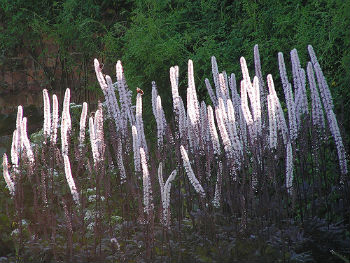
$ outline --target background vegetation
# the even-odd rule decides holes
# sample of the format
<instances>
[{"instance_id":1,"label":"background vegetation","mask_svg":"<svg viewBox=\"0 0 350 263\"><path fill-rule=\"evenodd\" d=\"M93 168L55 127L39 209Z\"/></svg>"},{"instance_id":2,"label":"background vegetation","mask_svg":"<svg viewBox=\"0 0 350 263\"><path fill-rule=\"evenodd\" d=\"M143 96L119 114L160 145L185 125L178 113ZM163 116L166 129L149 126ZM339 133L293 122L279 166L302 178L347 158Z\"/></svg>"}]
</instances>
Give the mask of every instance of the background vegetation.
<instances>
[{"instance_id":1,"label":"background vegetation","mask_svg":"<svg viewBox=\"0 0 350 263\"><path fill-rule=\"evenodd\" d=\"M64 1L0 0L0 67L6 65L9 59L24 51L36 65L44 70L48 88L52 91L69 88L76 94L82 94L81 100L86 100L87 91L97 95L102 95L94 74L92 58L96 57L104 63L104 72L115 76L115 64L118 59L122 61L129 87L135 92L137 86L144 90L144 101L146 105L144 115L146 130L150 131L155 122L152 116L151 97L151 81L156 81L167 117L172 111L169 72L170 66L180 65L180 93L184 96L186 91L187 61L190 57L194 63L195 76L199 99L209 101L203 79L211 76L210 57L216 55L220 71L224 69L229 73L234 72L239 80L241 77L239 59L243 55L247 60L249 69L253 69L253 45L259 44L263 73L264 77L270 72L275 78L277 92L282 93L278 71L277 52L284 52L288 70L290 69L289 52L293 47L297 49L302 62L308 61L307 44L313 45L332 92L338 121L344 137L344 142L348 153L350 137L343 131L350 126L350 34L350 1L332 0L323 1L313 0L279 1L275 0L251 1L247 0L233 1L206 0L198 1L160 1L154 0L144 1L132 0L118 1L68 0ZM5 215L11 201L5 201L9 196L1 191L0 196L0 256L13 252L10 233L15 227ZM241 243L237 249L243 258L250 256L255 250L245 248L256 238L249 236L247 243ZM50 57L57 61L56 67L60 67L63 74L58 74L57 69L42 61L41 57ZM73 72L83 74L83 80L77 87L71 80L74 76ZM319 230L328 223L316 225L313 220L309 229L323 235ZM185 236L190 244L200 243L194 236ZM58 47L54 52L47 48L48 40ZM214 245L207 240L203 246L209 248ZM196 251L191 251L190 255L206 254ZM1 179L1 189L6 185ZM139 251L136 243L134 250ZM221 246L227 248L230 244ZM263 246L264 251L269 249Z\"/></svg>"},{"instance_id":2,"label":"background vegetation","mask_svg":"<svg viewBox=\"0 0 350 263\"><path fill-rule=\"evenodd\" d=\"M7 59L26 49L33 61L38 62L42 56L50 56L58 60L64 74L57 76L56 71L44 63L36 65L44 69L49 89L64 89L68 87L84 94L89 90L99 91L95 81L89 81L89 76L94 80L93 58L97 57L105 63L105 71L114 76L114 66L117 60L122 60L130 88L135 91L137 86L145 91L146 97L151 95L151 81L156 81L167 113L171 108L169 95L170 85L168 72L171 65L180 65L180 76L185 76L187 59L191 58L194 62L195 68L196 84L199 88L200 99L206 99L204 78L210 76L210 56L216 55L220 68L240 76L239 57L244 55L252 68L253 44L259 44L262 61L263 75L270 73L277 78L278 74L277 53L281 51L287 55L291 49L296 48L302 61L306 61L306 48L309 43L315 48L322 67L330 84L341 126L350 127L350 118L346 111L350 106L350 94L348 88L350 84L350 8L350 1L334 0L321 1L317 0L280 1L276 0L252 1L248 0L232 1L211 0L195 1L178 1L136 0L112 1L76 0L54 1L0 0L0 66L6 64ZM69 81L73 72L84 72L84 80L77 87ZM57 52L49 53L44 44L48 39L58 46ZM184 91L187 83L179 83Z\"/></svg>"}]
</instances>

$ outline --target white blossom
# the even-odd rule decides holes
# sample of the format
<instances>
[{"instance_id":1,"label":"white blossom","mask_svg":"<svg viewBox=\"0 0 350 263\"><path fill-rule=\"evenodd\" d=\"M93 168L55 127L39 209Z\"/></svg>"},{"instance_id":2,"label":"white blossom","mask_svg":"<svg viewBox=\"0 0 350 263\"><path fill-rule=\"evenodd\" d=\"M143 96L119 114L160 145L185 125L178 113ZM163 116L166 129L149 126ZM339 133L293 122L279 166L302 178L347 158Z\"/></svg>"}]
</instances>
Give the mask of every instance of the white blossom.
<instances>
[{"instance_id":1,"label":"white blossom","mask_svg":"<svg viewBox=\"0 0 350 263\"><path fill-rule=\"evenodd\" d=\"M180 147L180 149L183 162L183 165L185 169L189 179L195 190L202 198L204 198L206 194L203 188L196 177L195 176L190 163L187 152L182 144Z\"/></svg>"}]
</instances>

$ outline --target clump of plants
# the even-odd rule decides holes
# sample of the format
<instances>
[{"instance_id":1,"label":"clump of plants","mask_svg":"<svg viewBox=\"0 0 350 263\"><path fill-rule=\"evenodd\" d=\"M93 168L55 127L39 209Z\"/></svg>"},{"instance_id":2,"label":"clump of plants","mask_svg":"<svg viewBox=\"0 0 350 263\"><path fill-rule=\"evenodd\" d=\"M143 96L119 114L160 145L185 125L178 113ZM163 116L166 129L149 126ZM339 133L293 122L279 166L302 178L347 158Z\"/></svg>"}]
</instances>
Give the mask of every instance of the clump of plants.
<instances>
[{"instance_id":1,"label":"clump of plants","mask_svg":"<svg viewBox=\"0 0 350 263\"><path fill-rule=\"evenodd\" d=\"M170 76L173 104L173 116L165 116L156 83L152 81L152 109L156 123L154 140L145 134L142 111L143 90L137 89L136 105L132 104L132 93L127 85L120 60L116 65L116 83L110 76L102 74L102 65L95 58L94 65L97 78L105 98L103 103L99 103L96 111L89 113L87 103L79 106L70 103L70 89L66 90L62 109L55 94L51 100L47 90L43 90L44 112L43 131L35 138L35 144L31 143L26 132L27 119L19 105L9 162L7 155L3 155L3 173L12 202L6 213L13 223L12 235L15 252L15 260L42 262L165 262L231 262L235 260L285 261L306 262L318 259L319 252L330 261L338 259L333 254L349 256L349 248L345 245L349 240L348 222L349 214L349 183L346 153L334 111L330 90L312 47L308 47L310 60L304 70L295 49L290 52L292 78L288 77L283 54L277 54L282 88L276 89L272 75L264 76L261 69L259 52L257 44L254 48L255 77L251 78L245 58L240 59L243 78L237 86L235 75L219 71L216 58L212 57L212 80L205 80L211 103L198 100L195 86L193 63L189 59L186 101L179 94L179 67L170 67Z\"/></svg>"}]
</instances>

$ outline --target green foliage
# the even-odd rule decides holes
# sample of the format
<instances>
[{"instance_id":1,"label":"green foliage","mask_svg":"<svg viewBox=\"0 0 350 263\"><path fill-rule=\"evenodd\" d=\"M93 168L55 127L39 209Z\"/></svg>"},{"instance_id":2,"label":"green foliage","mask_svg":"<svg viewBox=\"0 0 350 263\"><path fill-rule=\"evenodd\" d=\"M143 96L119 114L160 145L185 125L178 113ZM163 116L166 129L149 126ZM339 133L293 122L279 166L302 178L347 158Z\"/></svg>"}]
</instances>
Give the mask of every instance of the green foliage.
<instances>
[{"instance_id":1,"label":"green foliage","mask_svg":"<svg viewBox=\"0 0 350 263\"><path fill-rule=\"evenodd\" d=\"M226 69L228 73L234 72L240 80L239 57L245 55L249 68L253 67L253 59L252 45L259 44L262 61L263 75L270 73L278 79L277 52L282 51L288 64L290 47L297 48L302 61L307 61L306 47L310 43L318 52L318 58L329 82L341 125L345 127L350 126L350 119L346 111L349 107L350 95L346 88L350 85L350 16L350 2L337 0L288 1L268 0L253 2L248 0L234 1L205 0L199 1L186 1L126 0L117 2L108 0L97 2L92 0L30 1L19 0L15 1L2 0L0 4L0 59L3 65L8 57L17 53L20 46L30 50L35 58L42 56L59 58L65 72L82 71L93 76L92 67L92 57L98 57L104 61L110 75L115 75L114 64L117 59L122 59L128 82L133 91L137 86L145 91L145 97L150 96L151 81L156 81L167 114L171 112L169 66L178 64L180 68L180 75L185 77L187 70L187 60L192 59L194 63L196 82L200 99L205 99L206 95L204 78L211 76L208 64L211 56L216 56L221 69ZM58 54L50 54L43 43L43 39L49 39L59 46ZM48 81L55 88L63 84L53 72L48 72ZM186 79L180 83L180 93L185 93ZM147 110L145 115L151 115L151 111ZM86 83L83 88L92 88ZM281 91L280 84L276 88Z\"/></svg>"}]
</instances>

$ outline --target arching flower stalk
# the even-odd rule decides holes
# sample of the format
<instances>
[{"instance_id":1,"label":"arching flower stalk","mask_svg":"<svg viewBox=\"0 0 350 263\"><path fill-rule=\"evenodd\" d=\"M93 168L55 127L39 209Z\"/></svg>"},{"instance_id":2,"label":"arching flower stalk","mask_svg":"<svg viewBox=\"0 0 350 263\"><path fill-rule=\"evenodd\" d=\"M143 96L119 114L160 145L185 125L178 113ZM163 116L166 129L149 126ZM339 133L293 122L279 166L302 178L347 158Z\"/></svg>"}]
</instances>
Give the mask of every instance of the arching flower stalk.
<instances>
[{"instance_id":1,"label":"arching flower stalk","mask_svg":"<svg viewBox=\"0 0 350 263\"><path fill-rule=\"evenodd\" d=\"M57 132L59 117L59 109L57 96L54 94L52 97L53 106L52 115L52 121L51 132L51 136L50 141L52 145L56 145L57 139Z\"/></svg>"},{"instance_id":2,"label":"arching flower stalk","mask_svg":"<svg viewBox=\"0 0 350 263\"><path fill-rule=\"evenodd\" d=\"M231 100L229 98L227 101L227 115L228 127L230 127L232 132L232 139L231 139L233 147L237 153L238 152L242 157L243 153L243 147L239 137L237 131L235 116L235 111Z\"/></svg>"},{"instance_id":3,"label":"arching flower stalk","mask_svg":"<svg viewBox=\"0 0 350 263\"><path fill-rule=\"evenodd\" d=\"M171 187L172 183L176 176L177 172L176 170L173 170L169 177L168 178L164 186L164 188L162 194L163 212L163 222L165 226L170 227L170 195Z\"/></svg>"},{"instance_id":4,"label":"arching flower stalk","mask_svg":"<svg viewBox=\"0 0 350 263\"><path fill-rule=\"evenodd\" d=\"M132 104L131 100L132 94L127 85L126 82L123 70L122 64L120 60L119 59L116 65L117 87L118 89L122 112L121 110L121 121L123 129L124 135L126 135L127 131L127 119L129 119L130 126L131 124L132 126L135 122L135 118L131 110L131 106Z\"/></svg>"},{"instance_id":5,"label":"arching flower stalk","mask_svg":"<svg viewBox=\"0 0 350 263\"><path fill-rule=\"evenodd\" d=\"M235 117L238 122L237 128L240 130L238 132L241 139L241 141L245 146L247 143L247 134L246 125L242 110L241 103L241 99L239 95L237 90L235 74L232 73L229 81L230 85L231 92L232 98L232 102L234 107L235 113Z\"/></svg>"},{"instance_id":6,"label":"arching flower stalk","mask_svg":"<svg viewBox=\"0 0 350 263\"><path fill-rule=\"evenodd\" d=\"M101 66L97 59L94 59L95 72L99 83L104 95L106 102L108 113L113 119L115 124L117 134L121 126L120 117L120 110L118 104L118 102L116 98L114 89L113 84L111 78L107 74L105 78L102 72Z\"/></svg>"},{"instance_id":7,"label":"arching flower stalk","mask_svg":"<svg viewBox=\"0 0 350 263\"><path fill-rule=\"evenodd\" d=\"M333 110L334 107L332 98L330 90L322 70L316 56L312 46L308 44L308 50L311 60L313 66L315 71L318 84L322 100L326 113L330 110Z\"/></svg>"},{"instance_id":8,"label":"arching flower stalk","mask_svg":"<svg viewBox=\"0 0 350 263\"><path fill-rule=\"evenodd\" d=\"M80 125L79 142L79 146L81 152L83 145L84 147L85 136L86 124L87 114L88 106L86 102L83 103L83 105L80 120Z\"/></svg>"},{"instance_id":9,"label":"arching flower stalk","mask_svg":"<svg viewBox=\"0 0 350 263\"><path fill-rule=\"evenodd\" d=\"M209 104L207 108L208 116L208 122L210 134L211 139L213 146L214 154L219 155L221 154L220 144L218 135L215 124L214 116L212 107Z\"/></svg>"},{"instance_id":10,"label":"arching flower stalk","mask_svg":"<svg viewBox=\"0 0 350 263\"><path fill-rule=\"evenodd\" d=\"M141 146L140 151L140 155L142 168L143 176L143 192L144 196L143 200L144 206L144 212L149 215L153 210L154 207L153 202L152 193L151 182L150 178L149 173L146 156L144 149Z\"/></svg>"},{"instance_id":11,"label":"arching flower stalk","mask_svg":"<svg viewBox=\"0 0 350 263\"><path fill-rule=\"evenodd\" d=\"M210 82L206 77L205 81L206 87L208 91L208 93L215 108L215 106L216 106L218 102L217 101L216 95L215 95L210 83Z\"/></svg>"},{"instance_id":12,"label":"arching flower stalk","mask_svg":"<svg viewBox=\"0 0 350 263\"><path fill-rule=\"evenodd\" d=\"M344 175L348 173L346 153L343 143L338 124L335 115L333 111L333 104L331 94L327 83L317 59L317 58L311 45L309 45L308 48L309 54L315 71L318 84L320 92L323 105L325 110L329 128L334 139L337 149L340 168L341 174ZM340 179L343 181L343 178Z\"/></svg>"},{"instance_id":13,"label":"arching flower stalk","mask_svg":"<svg viewBox=\"0 0 350 263\"><path fill-rule=\"evenodd\" d=\"M298 129L297 125L296 114L295 102L293 96L292 88L291 85L288 80L283 54L280 51L278 54L279 68L282 84L285 96L286 103L288 111L289 130L290 136L291 141L294 142L297 137L297 133Z\"/></svg>"},{"instance_id":14,"label":"arching flower stalk","mask_svg":"<svg viewBox=\"0 0 350 263\"><path fill-rule=\"evenodd\" d=\"M206 194L203 188L196 177L195 176L190 163L187 152L182 144L180 147L180 149L183 162L183 165L185 169L189 179L195 190L202 198L204 198Z\"/></svg>"},{"instance_id":15,"label":"arching flower stalk","mask_svg":"<svg viewBox=\"0 0 350 263\"><path fill-rule=\"evenodd\" d=\"M276 119L277 126L278 128L282 134L283 140L286 146L289 141L289 135L287 126L283 111L275 90L273 79L271 74L267 75L267 79L271 100L274 104Z\"/></svg>"},{"instance_id":16,"label":"arching flower stalk","mask_svg":"<svg viewBox=\"0 0 350 263\"><path fill-rule=\"evenodd\" d=\"M246 124L247 124L250 137L250 143L253 145L255 141L256 137L256 131L252 115L249 108L248 103L247 93L246 82L247 81L243 80L241 82L241 107L242 111Z\"/></svg>"},{"instance_id":17,"label":"arching flower stalk","mask_svg":"<svg viewBox=\"0 0 350 263\"><path fill-rule=\"evenodd\" d=\"M15 192L15 184L11 178L11 177L8 170L8 159L6 153L4 153L3 156L3 175L8 188L11 195L14 196Z\"/></svg>"},{"instance_id":18,"label":"arching flower stalk","mask_svg":"<svg viewBox=\"0 0 350 263\"><path fill-rule=\"evenodd\" d=\"M121 114L118 102L116 97L115 92L114 86L110 77L111 76L106 75L106 80L108 88L107 91L107 97L106 99L108 112L112 117L114 121L117 134L120 130L122 126L121 121Z\"/></svg>"},{"instance_id":19,"label":"arching flower stalk","mask_svg":"<svg viewBox=\"0 0 350 263\"><path fill-rule=\"evenodd\" d=\"M27 119L25 116L22 121L21 136L21 141L25 150L26 154L30 164L31 166L34 162L34 156L30 142L27 135Z\"/></svg>"},{"instance_id":20,"label":"arching flower stalk","mask_svg":"<svg viewBox=\"0 0 350 263\"><path fill-rule=\"evenodd\" d=\"M244 105L245 110L249 109L248 104L248 102L246 94L244 94L245 97L243 102L242 92L242 82L243 82L246 92L244 93L248 93L251 104L253 124L254 128L253 136L255 139L257 135L262 133L261 132L261 115L260 96L259 80L256 76L253 80L253 84L252 84L247 66L246 61L244 57L241 57L240 61L243 78L243 80L241 83L241 94L242 112L243 110L243 103L247 106ZM246 120L247 124L249 128L249 125L247 119ZM245 116L247 114L243 112Z\"/></svg>"},{"instance_id":21,"label":"arching flower stalk","mask_svg":"<svg viewBox=\"0 0 350 263\"><path fill-rule=\"evenodd\" d=\"M216 183L215 190L214 198L212 202L214 206L214 207L219 208L220 206L221 195L222 181L222 174L223 170L222 163L223 162L219 161L219 166L217 175L217 179Z\"/></svg>"},{"instance_id":22,"label":"arching flower stalk","mask_svg":"<svg viewBox=\"0 0 350 263\"><path fill-rule=\"evenodd\" d=\"M228 158L232 158L233 156L233 154L231 142L226 128L224 119L221 107L219 106L215 110L216 118L218 126L223 143L225 152L226 152ZM220 102L221 98L219 98L219 105L220 105Z\"/></svg>"},{"instance_id":23,"label":"arching flower stalk","mask_svg":"<svg viewBox=\"0 0 350 263\"><path fill-rule=\"evenodd\" d=\"M64 164L66 179L70 189L73 199L77 205L80 205L79 196L74 180L72 176L70 163L69 159L67 155L65 155L63 156L64 160Z\"/></svg>"},{"instance_id":24,"label":"arching flower stalk","mask_svg":"<svg viewBox=\"0 0 350 263\"><path fill-rule=\"evenodd\" d=\"M51 131L51 117L50 102L48 92L46 89L43 89L43 93L44 111L44 123L43 128L44 142L46 143L47 138L49 138Z\"/></svg>"},{"instance_id":25,"label":"arching flower stalk","mask_svg":"<svg viewBox=\"0 0 350 263\"><path fill-rule=\"evenodd\" d=\"M295 91L295 97L296 119L299 126L301 125L301 115L309 114L308 113L308 104L305 85L306 84L305 79L305 71L301 68L299 59L298 54L296 49L293 49L290 54L291 54L292 67L293 79Z\"/></svg>"},{"instance_id":26,"label":"arching flower stalk","mask_svg":"<svg viewBox=\"0 0 350 263\"><path fill-rule=\"evenodd\" d=\"M163 198L164 186L163 171L162 162L160 162L158 168L158 179L160 187L161 197L163 203Z\"/></svg>"},{"instance_id":27,"label":"arching flower stalk","mask_svg":"<svg viewBox=\"0 0 350 263\"><path fill-rule=\"evenodd\" d=\"M102 105L103 104L99 103L97 111L95 113L95 119L94 121L96 141L97 147L99 154L99 161L102 162L104 161L105 146L104 139L103 119L103 112Z\"/></svg>"},{"instance_id":28,"label":"arching flower stalk","mask_svg":"<svg viewBox=\"0 0 350 263\"><path fill-rule=\"evenodd\" d=\"M314 73L311 62L308 62L307 67L307 71L310 89L311 93L312 113L312 123L315 128L319 129L321 130L319 130L322 134L325 128L325 122L321 101L319 95L319 93L317 89L315 80Z\"/></svg>"}]
</instances>

